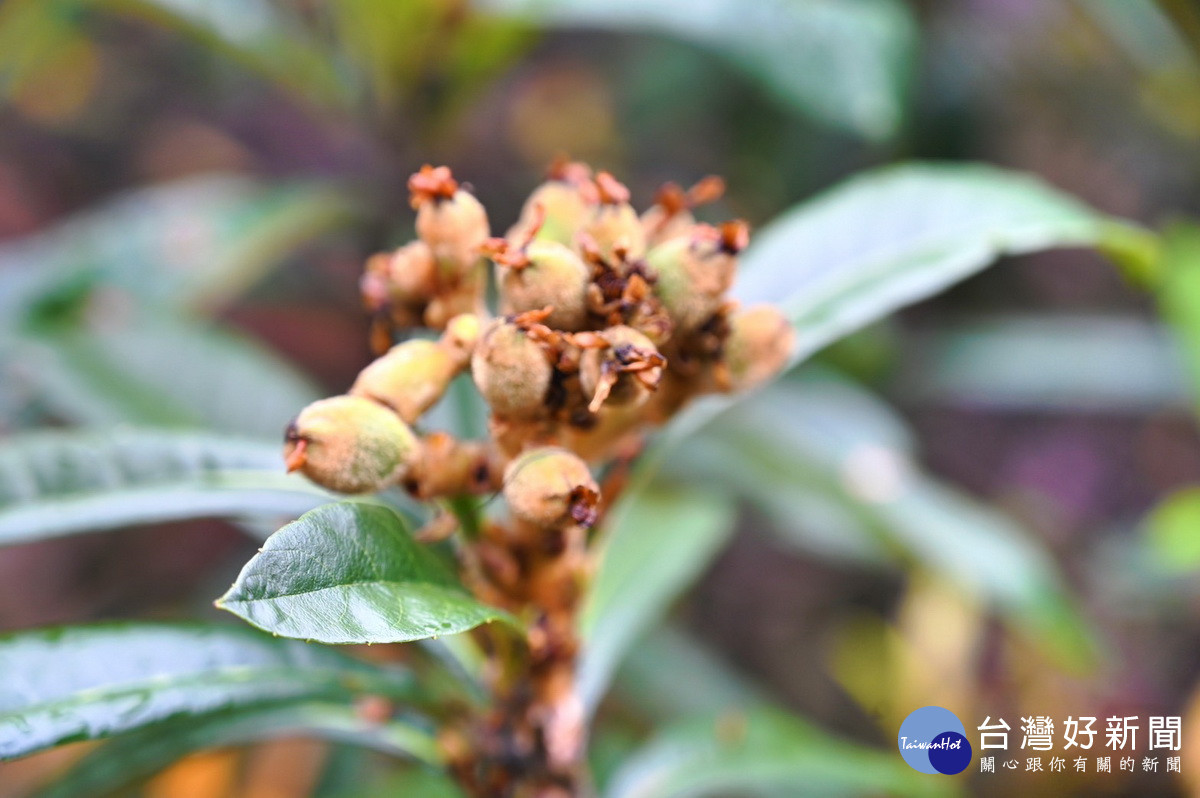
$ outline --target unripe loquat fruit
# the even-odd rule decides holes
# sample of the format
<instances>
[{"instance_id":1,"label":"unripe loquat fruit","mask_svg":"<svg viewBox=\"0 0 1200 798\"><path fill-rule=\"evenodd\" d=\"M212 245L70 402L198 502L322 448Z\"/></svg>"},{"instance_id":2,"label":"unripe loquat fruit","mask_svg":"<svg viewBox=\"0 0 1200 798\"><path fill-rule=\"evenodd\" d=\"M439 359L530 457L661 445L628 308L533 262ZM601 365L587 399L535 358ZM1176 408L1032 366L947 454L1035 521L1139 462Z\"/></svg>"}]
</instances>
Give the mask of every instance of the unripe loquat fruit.
<instances>
[{"instance_id":1,"label":"unripe loquat fruit","mask_svg":"<svg viewBox=\"0 0 1200 798\"><path fill-rule=\"evenodd\" d=\"M673 238L657 246L647 254L647 265L656 276L655 292L675 324L677 330L686 332L702 325L721 307L736 275L738 253L745 247L747 236L746 226L740 222L729 222L718 230L706 225L697 225L690 236Z\"/></svg>"},{"instance_id":2,"label":"unripe loquat fruit","mask_svg":"<svg viewBox=\"0 0 1200 798\"><path fill-rule=\"evenodd\" d=\"M453 378L465 368L480 334L480 321L474 314L462 314L450 320L442 337L436 341L415 339L396 345L361 371L349 392L352 396L363 396L391 408L407 423L412 424L426 411L440 400Z\"/></svg>"},{"instance_id":3,"label":"unripe loquat fruit","mask_svg":"<svg viewBox=\"0 0 1200 798\"><path fill-rule=\"evenodd\" d=\"M795 343L795 329L781 311L771 305L760 305L736 313L730 320L730 333L724 344L724 357L732 390L745 390L758 386L777 374L785 367L791 356Z\"/></svg>"},{"instance_id":4,"label":"unripe loquat fruit","mask_svg":"<svg viewBox=\"0 0 1200 798\"><path fill-rule=\"evenodd\" d=\"M341 493L364 493L378 490L403 478L419 455L420 443L408 426L391 410L369 399L355 396L338 396L314 402L306 407L289 426L285 440L285 459L289 472L299 470L317 484Z\"/></svg>"},{"instance_id":5,"label":"unripe loquat fruit","mask_svg":"<svg viewBox=\"0 0 1200 798\"><path fill-rule=\"evenodd\" d=\"M563 161L555 164L551 169L550 178L534 190L524 204L518 222L508 231L507 238L515 242L533 238L540 241L552 241L568 246L574 246L576 233L594 213L599 200L589 167L583 164Z\"/></svg>"},{"instance_id":6,"label":"unripe loquat fruit","mask_svg":"<svg viewBox=\"0 0 1200 798\"><path fill-rule=\"evenodd\" d=\"M417 210L416 229L419 238L430 247L442 278L453 280L462 278L479 263L479 247L489 238L489 225L486 212L481 203L470 193L460 188L447 167L433 167L426 165L409 179L412 206Z\"/></svg>"},{"instance_id":7,"label":"unripe loquat fruit","mask_svg":"<svg viewBox=\"0 0 1200 798\"><path fill-rule=\"evenodd\" d=\"M440 399L450 382L460 369L453 356L434 341L415 339L398 344L361 371L350 390L350 395L365 397L390 408L404 421L411 424Z\"/></svg>"},{"instance_id":8,"label":"unripe loquat fruit","mask_svg":"<svg viewBox=\"0 0 1200 798\"><path fill-rule=\"evenodd\" d=\"M621 249L629 259L642 258L646 252L646 238L642 223L629 201L629 190L606 171L597 175L595 183L600 201L581 230L594 241L603 258L612 258L615 250Z\"/></svg>"},{"instance_id":9,"label":"unripe loquat fruit","mask_svg":"<svg viewBox=\"0 0 1200 798\"><path fill-rule=\"evenodd\" d=\"M655 204L640 216L649 248L676 237L689 235L696 222L692 209L698 206L716 201L723 195L725 187L723 179L709 175L687 190L675 183L668 183L661 187L655 196Z\"/></svg>"},{"instance_id":10,"label":"unripe loquat fruit","mask_svg":"<svg viewBox=\"0 0 1200 798\"><path fill-rule=\"evenodd\" d=\"M511 462L505 470L503 494L514 517L542 529L556 528L568 524L580 524L586 526L593 522L599 489L585 462L572 452L556 447L544 447L526 451Z\"/></svg>"},{"instance_id":11,"label":"unripe loquat fruit","mask_svg":"<svg viewBox=\"0 0 1200 798\"><path fill-rule=\"evenodd\" d=\"M361 283L362 295L369 310L376 311L392 306L411 306L423 304L428 301L436 289L435 261L431 249L423 241L414 241L391 252L379 253L368 259Z\"/></svg>"},{"instance_id":12,"label":"unripe loquat fruit","mask_svg":"<svg viewBox=\"0 0 1200 798\"><path fill-rule=\"evenodd\" d=\"M546 408L546 396L550 386L553 370L541 345L531 338L526 331L509 319L500 318L493 321L483 332L472 356L471 363L472 377L480 392L496 415L514 419L533 418L543 413Z\"/></svg>"},{"instance_id":13,"label":"unripe loquat fruit","mask_svg":"<svg viewBox=\"0 0 1200 798\"><path fill-rule=\"evenodd\" d=\"M555 329L572 331L582 329L587 321L587 292L591 277L591 270L576 253L565 245L552 241L534 240L520 250L495 255L502 312L521 313L549 306L553 309L544 322Z\"/></svg>"}]
</instances>

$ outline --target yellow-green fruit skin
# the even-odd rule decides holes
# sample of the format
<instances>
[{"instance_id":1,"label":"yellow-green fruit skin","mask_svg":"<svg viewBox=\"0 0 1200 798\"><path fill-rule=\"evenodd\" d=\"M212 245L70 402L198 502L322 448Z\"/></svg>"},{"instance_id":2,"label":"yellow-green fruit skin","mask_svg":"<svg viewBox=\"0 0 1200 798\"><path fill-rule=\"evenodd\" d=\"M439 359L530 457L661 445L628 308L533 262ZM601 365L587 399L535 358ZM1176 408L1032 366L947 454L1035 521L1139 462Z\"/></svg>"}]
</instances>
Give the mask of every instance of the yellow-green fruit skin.
<instances>
[{"instance_id":1,"label":"yellow-green fruit skin","mask_svg":"<svg viewBox=\"0 0 1200 798\"><path fill-rule=\"evenodd\" d=\"M691 330L703 324L721 307L726 293L732 285L736 271L737 257L716 248L711 242L678 236L651 249L646 258L647 265L656 276L655 292L680 332Z\"/></svg>"},{"instance_id":2,"label":"yellow-green fruit skin","mask_svg":"<svg viewBox=\"0 0 1200 798\"><path fill-rule=\"evenodd\" d=\"M591 275L589 270L578 255L564 245L550 241L534 241L524 250L531 263L523 268L497 267L503 313L518 313L553 306L553 311L544 323L555 329L573 331L582 329L587 320L586 294Z\"/></svg>"},{"instance_id":3,"label":"yellow-green fruit skin","mask_svg":"<svg viewBox=\"0 0 1200 798\"><path fill-rule=\"evenodd\" d=\"M387 263L386 277L391 301L400 304L409 304L427 300L431 293L435 284L435 263L433 253L428 245L420 241L413 241L394 252Z\"/></svg>"},{"instance_id":4,"label":"yellow-green fruit skin","mask_svg":"<svg viewBox=\"0 0 1200 798\"><path fill-rule=\"evenodd\" d=\"M611 345L607 349L589 349L584 352L580 365L580 379L583 390L589 396L595 393L601 376L603 361L614 359L617 348L624 346L632 346L647 352L656 353L657 349L649 338L631 327L620 325L605 330L601 335ZM624 373L619 376L603 404L612 407L639 406L649 399L651 392L634 374ZM661 367L650 370L656 376L661 373Z\"/></svg>"},{"instance_id":5,"label":"yellow-green fruit skin","mask_svg":"<svg viewBox=\"0 0 1200 798\"><path fill-rule=\"evenodd\" d=\"M748 390L762 384L780 372L788 363L795 346L795 329L781 311L771 305L760 305L737 313L730 321L730 334L725 344L724 354L731 381L731 387L735 390Z\"/></svg>"},{"instance_id":6,"label":"yellow-green fruit skin","mask_svg":"<svg viewBox=\"0 0 1200 798\"><path fill-rule=\"evenodd\" d=\"M571 505L582 488L598 494L598 487L585 462L570 451L555 447L544 447L527 451L512 461L505 470L503 494L514 517L543 529L554 528L570 522Z\"/></svg>"},{"instance_id":7,"label":"yellow-green fruit skin","mask_svg":"<svg viewBox=\"0 0 1200 798\"><path fill-rule=\"evenodd\" d=\"M484 332L472 355L471 366L473 380L494 413L500 417L516 419L534 418L544 412L546 395L552 378L552 368L541 347L516 325L502 318L494 320Z\"/></svg>"},{"instance_id":8,"label":"yellow-green fruit skin","mask_svg":"<svg viewBox=\"0 0 1200 798\"><path fill-rule=\"evenodd\" d=\"M507 238L514 243L523 243L538 222L542 222L533 237L538 241L554 242L567 246L574 246L576 234L596 209L595 203L586 199L582 190L576 185L567 181L554 180L544 183L536 189L525 202L518 222L509 230Z\"/></svg>"},{"instance_id":9,"label":"yellow-green fruit skin","mask_svg":"<svg viewBox=\"0 0 1200 798\"><path fill-rule=\"evenodd\" d=\"M315 483L341 493L364 493L378 490L403 478L419 451L419 441L409 427L392 411L369 399L353 396L336 396L309 404L293 422L294 437L307 442L304 460L300 470ZM289 441L285 452L290 455L297 443Z\"/></svg>"},{"instance_id":10,"label":"yellow-green fruit skin","mask_svg":"<svg viewBox=\"0 0 1200 798\"><path fill-rule=\"evenodd\" d=\"M646 253L646 239L642 223L633 207L627 203L603 204L596 207L584 230L595 241L604 257L611 257L615 246L619 245L625 248L629 258L634 259L643 257Z\"/></svg>"},{"instance_id":11,"label":"yellow-green fruit skin","mask_svg":"<svg viewBox=\"0 0 1200 798\"><path fill-rule=\"evenodd\" d=\"M480 260L480 247L489 237L489 225L485 209L473 195L460 189L449 199L432 199L422 204L417 212L416 229L419 238L430 247L443 276L462 276Z\"/></svg>"},{"instance_id":12,"label":"yellow-green fruit skin","mask_svg":"<svg viewBox=\"0 0 1200 798\"><path fill-rule=\"evenodd\" d=\"M427 340L411 340L396 346L362 370L349 392L352 395L366 397L391 408L407 423L413 423L440 399L458 370L458 365L450 351L436 342Z\"/></svg>"},{"instance_id":13,"label":"yellow-green fruit skin","mask_svg":"<svg viewBox=\"0 0 1200 798\"><path fill-rule=\"evenodd\" d=\"M647 247L652 248L672 239L689 236L696 223L694 216L689 211L680 211L669 215L660 205L655 205L643 213L640 218L646 240Z\"/></svg>"}]
</instances>

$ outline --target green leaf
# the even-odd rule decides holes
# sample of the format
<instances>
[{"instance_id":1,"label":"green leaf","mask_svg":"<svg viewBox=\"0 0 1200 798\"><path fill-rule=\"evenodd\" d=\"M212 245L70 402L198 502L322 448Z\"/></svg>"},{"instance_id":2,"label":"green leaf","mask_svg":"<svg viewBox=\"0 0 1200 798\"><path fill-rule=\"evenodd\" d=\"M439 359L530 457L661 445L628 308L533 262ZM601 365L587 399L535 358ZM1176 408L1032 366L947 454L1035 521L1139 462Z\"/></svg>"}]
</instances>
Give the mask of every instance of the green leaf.
<instances>
[{"instance_id":1,"label":"green leaf","mask_svg":"<svg viewBox=\"0 0 1200 798\"><path fill-rule=\"evenodd\" d=\"M580 622L585 645L577 684L586 705L595 708L620 660L637 639L662 618L673 601L702 573L733 532L734 506L718 492L662 487L654 490L630 490L614 510L606 534L597 575L585 603Z\"/></svg>"},{"instance_id":2,"label":"green leaf","mask_svg":"<svg viewBox=\"0 0 1200 798\"><path fill-rule=\"evenodd\" d=\"M1000 257L1059 247L1099 247L1132 272L1143 275L1155 264L1156 239L1146 231L1098 214L1078 201L1052 189L1033 177L981 165L912 164L885 168L856 177L783 215L759 233L743 258L743 272L735 289L741 300L779 303L797 326L798 340L794 360L801 361L826 345L905 306L931 296L985 268Z\"/></svg>"},{"instance_id":3,"label":"green leaf","mask_svg":"<svg viewBox=\"0 0 1200 798\"><path fill-rule=\"evenodd\" d=\"M352 707L331 703L289 703L240 707L208 716L176 718L150 725L107 742L72 766L64 775L35 794L35 798L95 798L128 789L172 764L178 759L197 750L243 744L283 736L317 737L368 748L396 756L411 757L435 766L440 764L434 738L429 732L406 720L396 720L380 723L361 719Z\"/></svg>"},{"instance_id":4,"label":"green leaf","mask_svg":"<svg viewBox=\"0 0 1200 798\"><path fill-rule=\"evenodd\" d=\"M1188 408L1190 399L1188 378L1181 372L1179 347L1163 325L1129 315L1089 315L1072 313L1070 317L1033 314L993 316L947 325L939 324L937 330L905 337L904 351L914 353L902 369L896 392L903 402L955 404L1011 411L1042 411L1051 410L1149 414L1167 407Z\"/></svg>"},{"instance_id":5,"label":"green leaf","mask_svg":"<svg viewBox=\"0 0 1200 798\"><path fill-rule=\"evenodd\" d=\"M161 317L138 317L120 326L96 330L72 329L51 333L0 337L0 393L14 393L13 400L42 405L54 415L80 424L103 425L124 423L203 428L279 440L289 420L319 395L309 382L282 359L247 338L190 321Z\"/></svg>"},{"instance_id":6,"label":"green leaf","mask_svg":"<svg viewBox=\"0 0 1200 798\"><path fill-rule=\"evenodd\" d=\"M353 209L343 192L322 183L298 183L269 186L244 177L205 176L130 192L73 217L47 231L0 245L0 320L10 325L44 322L48 299L86 296L89 289L102 287L111 294L126 295L142 306L215 310L252 285L303 244L346 221Z\"/></svg>"},{"instance_id":7,"label":"green leaf","mask_svg":"<svg viewBox=\"0 0 1200 798\"><path fill-rule=\"evenodd\" d=\"M180 716L200 716L239 706L268 701L338 699L366 691L404 698L413 696L412 681L406 672L384 670L351 660L329 649L266 637L247 629L216 626L131 623L32 631L0 636L0 671L6 675L0 690L0 760L20 756L57 744L102 738Z\"/></svg>"},{"instance_id":8,"label":"green leaf","mask_svg":"<svg viewBox=\"0 0 1200 798\"><path fill-rule=\"evenodd\" d=\"M1151 552L1156 563L1168 572L1185 573L1193 571L1200 567L1200 488L1190 488L1174 493L1156 507L1146 521L1146 531Z\"/></svg>"},{"instance_id":9,"label":"green leaf","mask_svg":"<svg viewBox=\"0 0 1200 798\"><path fill-rule=\"evenodd\" d=\"M801 463L789 463L793 470L782 470L776 459L759 452L754 442L748 442L735 435L721 435L707 429L692 436L672 452L671 459L664 469L667 477L704 485L718 485L752 507L767 523L767 528L789 545L805 553L823 558L876 566L894 562L895 552L871 527L871 521L851 502L847 501L821 470L800 470Z\"/></svg>"},{"instance_id":10,"label":"green leaf","mask_svg":"<svg viewBox=\"0 0 1200 798\"><path fill-rule=\"evenodd\" d=\"M419 798L468 798L462 789L447 772L433 770L427 767L412 766L391 768L364 783L361 771L352 774L346 789L332 791L329 795L322 794L312 798L378 798L386 796L399 796Z\"/></svg>"},{"instance_id":11,"label":"green leaf","mask_svg":"<svg viewBox=\"0 0 1200 798\"><path fill-rule=\"evenodd\" d=\"M332 496L297 476L283 474L279 445L223 436L171 431L126 429L114 432L62 431L27 433L0 441L0 546L91 531L202 517L249 518L294 517L328 501Z\"/></svg>"},{"instance_id":12,"label":"green leaf","mask_svg":"<svg viewBox=\"0 0 1200 798\"><path fill-rule=\"evenodd\" d=\"M331 54L322 50L296 19L268 0L11 0L0 14L0 92L7 96L61 47L64 39L86 33L96 10L138 19L187 38L216 52L226 63L236 63L267 78L279 86L312 102L346 104L347 98L339 82Z\"/></svg>"},{"instance_id":13,"label":"green leaf","mask_svg":"<svg viewBox=\"0 0 1200 798\"><path fill-rule=\"evenodd\" d=\"M613 687L623 709L628 708L647 720L658 724L691 716L720 713L765 703L765 697L756 686L745 679L719 655L676 626L670 623L661 625L631 650L618 671Z\"/></svg>"},{"instance_id":14,"label":"green leaf","mask_svg":"<svg viewBox=\"0 0 1200 798\"><path fill-rule=\"evenodd\" d=\"M605 792L606 798L693 798L704 796L755 795L844 795L883 794L903 796L938 796L959 794L956 782L929 778L910 769L894 750L882 751L840 741L797 718L766 708L678 722L667 728L623 765Z\"/></svg>"},{"instance_id":15,"label":"green leaf","mask_svg":"<svg viewBox=\"0 0 1200 798\"><path fill-rule=\"evenodd\" d=\"M1158 301L1163 317L1170 326L1181 347L1195 407L1200 408L1200 225L1189 222L1179 221L1166 228L1162 265L1164 277L1159 286Z\"/></svg>"},{"instance_id":16,"label":"green leaf","mask_svg":"<svg viewBox=\"0 0 1200 798\"><path fill-rule=\"evenodd\" d=\"M327 21L336 42L341 60L354 67L355 75L371 94L371 100L379 109L420 108L423 125L433 124L433 129L462 112L482 85L513 63L534 39L523 26L508 20L499 20L476 13L461 14L452 26L444 25L444 8L429 2L393 2L389 0L344 0L327 6ZM437 64L440 88L438 102L429 104L419 96L431 64Z\"/></svg>"},{"instance_id":17,"label":"green leaf","mask_svg":"<svg viewBox=\"0 0 1200 798\"><path fill-rule=\"evenodd\" d=\"M483 9L520 16L545 24L660 33L686 40L726 57L753 76L781 101L804 110L815 118L873 140L886 139L899 128L917 33L911 12L902 3L889 0L760 0L750 4L733 0L485 0Z\"/></svg>"},{"instance_id":18,"label":"green leaf","mask_svg":"<svg viewBox=\"0 0 1200 798\"><path fill-rule=\"evenodd\" d=\"M408 641L458 633L491 621L515 621L503 611L481 604L465 592L451 571L429 550L412 539L403 520L389 508L346 502L319 507L273 534L217 604L256 626L282 636L332 643L379 643Z\"/></svg>"},{"instance_id":19,"label":"green leaf","mask_svg":"<svg viewBox=\"0 0 1200 798\"><path fill-rule=\"evenodd\" d=\"M888 556L912 568L925 568L940 574L972 595L982 598L1067 664L1081 668L1092 661L1097 649L1092 631L1077 610L1049 553L1012 520L920 472L909 433L886 405L851 383L820 371L804 379L783 380L725 413L701 434L719 445L720 471L704 471L703 460L678 449L669 460L666 476L697 483L708 482L739 493L763 507L781 528L795 522L785 514L792 505L779 497L792 489L817 492L837 505L865 546L873 540L872 556Z\"/></svg>"}]
</instances>

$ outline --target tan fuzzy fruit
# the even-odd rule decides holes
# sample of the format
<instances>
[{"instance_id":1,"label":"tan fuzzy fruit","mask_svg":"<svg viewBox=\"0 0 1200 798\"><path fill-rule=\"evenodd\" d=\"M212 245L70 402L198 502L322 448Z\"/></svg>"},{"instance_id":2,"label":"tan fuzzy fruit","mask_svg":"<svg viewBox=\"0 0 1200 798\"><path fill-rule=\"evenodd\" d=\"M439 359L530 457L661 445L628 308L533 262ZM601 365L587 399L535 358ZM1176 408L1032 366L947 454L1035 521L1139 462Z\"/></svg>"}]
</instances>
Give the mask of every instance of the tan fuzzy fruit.
<instances>
[{"instance_id":1,"label":"tan fuzzy fruit","mask_svg":"<svg viewBox=\"0 0 1200 798\"><path fill-rule=\"evenodd\" d=\"M453 377L461 370L466 361L456 357L452 351L434 341L415 339L396 345L361 371L350 390L350 395L364 397L391 408L407 423L412 424L441 398Z\"/></svg>"},{"instance_id":2,"label":"tan fuzzy fruit","mask_svg":"<svg viewBox=\"0 0 1200 798\"><path fill-rule=\"evenodd\" d=\"M687 190L674 183L667 183L657 191L654 205L642 214L641 220L649 248L676 237L689 235L696 221L691 210L698 206L716 201L723 195L725 187L723 179L709 175Z\"/></svg>"},{"instance_id":3,"label":"tan fuzzy fruit","mask_svg":"<svg viewBox=\"0 0 1200 798\"><path fill-rule=\"evenodd\" d=\"M390 306L412 306L426 303L436 290L435 263L432 251L424 242L414 241L389 253L380 253L368 259L361 284L364 300L369 310L375 311Z\"/></svg>"},{"instance_id":4,"label":"tan fuzzy fruit","mask_svg":"<svg viewBox=\"0 0 1200 798\"><path fill-rule=\"evenodd\" d=\"M648 337L630 327L622 325L604 330L599 336L608 345L604 347L591 347L585 350L580 361L580 381L585 394L591 397L590 410L595 414L604 403L614 407L639 406L645 403L660 381L666 361Z\"/></svg>"},{"instance_id":5,"label":"tan fuzzy fruit","mask_svg":"<svg viewBox=\"0 0 1200 798\"><path fill-rule=\"evenodd\" d=\"M788 363L795 345L795 330L783 313L773 306L761 305L736 313L730 321L730 334L725 343L724 356L733 390L745 390L758 386L778 374Z\"/></svg>"},{"instance_id":6,"label":"tan fuzzy fruit","mask_svg":"<svg viewBox=\"0 0 1200 798\"><path fill-rule=\"evenodd\" d=\"M541 529L552 529L571 524L590 525L595 519L594 514L599 495L599 489L585 462L569 451L555 447L545 447L527 451L510 463L505 472L503 494L514 517Z\"/></svg>"},{"instance_id":7,"label":"tan fuzzy fruit","mask_svg":"<svg viewBox=\"0 0 1200 798\"><path fill-rule=\"evenodd\" d=\"M511 241L522 241L530 237L540 241L554 242L567 246L574 245L576 234L594 213L598 202L595 191L589 180L582 183L566 180L551 180L536 188L525 203L518 221L508 232L506 237Z\"/></svg>"},{"instance_id":8,"label":"tan fuzzy fruit","mask_svg":"<svg viewBox=\"0 0 1200 798\"><path fill-rule=\"evenodd\" d=\"M583 233L594 242L602 257L610 260L617 249L622 250L630 260L640 258L646 254L646 238L642 223L633 207L629 203L629 191L607 172L600 172L595 179L600 201L583 228Z\"/></svg>"},{"instance_id":9,"label":"tan fuzzy fruit","mask_svg":"<svg viewBox=\"0 0 1200 798\"><path fill-rule=\"evenodd\" d=\"M480 313L483 308L482 297L483 281L473 279L468 282L461 283L448 290L442 292L433 298L426 307L422 319L425 325L434 330L444 330L453 319L461 315Z\"/></svg>"},{"instance_id":10,"label":"tan fuzzy fruit","mask_svg":"<svg viewBox=\"0 0 1200 798\"><path fill-rule=\"evenodd\" d=\"M420 442L406 424L392 411L369 399L353 396L337 396L315 402L304 408L288 428L285 441L285 459L289 472L299 470L318 485L343 493L364 493L379 490L402 479L419 456Z\"/></svg>"},{"instance_id":11,"label":"tan fuzzy fruit","mask_svg":"<svg viewBox=\"0 0 1200 798\"><path fill-rule=\"evenodd\" d=\"M504 418L521 419L535 418L546 411L546 397L552 379L552 368L541 346L516 324L505 318L495 319L485 330L476 347L471 360L472 376L480 392L495 414Z\"/></svg>"},{"instance_id":12,"label":"tan fuzzy fruit","mask_svg":"<svg viewBox=\"0 0 1200 798\"><path fill-rule=\"evenodd\" d=\"M535 240L505 261L498 261L497 272L502 310L506 313L521 313L549 306L553 308L545 323L555 329L572 331L582 329L587 322L587 292L591 276L590 269L577 254L565 245L551 241Z\"/></svg>"},{"instance_id":13,"label":"tan fuzzy fruit","mask_svg":"<svg viewBox=\"0 0 1200 798\"><path fill-rule=\"evenodd\" d=\"M735 222L723 226L720 230L704 225L697 225L690 236L673 238L657 246L647 254L646 261L650 270L656 277L655 291L678 330L685 333L702 325L721 307L736 275L738 253L745 245L746 234L744 224Z\"/></svg>"},{"instance_id":14,"label":"tan fuzzy fruit","mask_svg":"<svg viewBox=\"0 0 1200 798\"><path fill-rule=\"evenodd\" d=\"M479 247L489 238L489 225L486 212L481 203L471 194L460 188L447 167L433 167L426 165L409 179L412 206L417 210L416 229L419 238L429 246L437 263L439 275L443 282L462 278L480 263Z\"/></svg>"}]
</instances>

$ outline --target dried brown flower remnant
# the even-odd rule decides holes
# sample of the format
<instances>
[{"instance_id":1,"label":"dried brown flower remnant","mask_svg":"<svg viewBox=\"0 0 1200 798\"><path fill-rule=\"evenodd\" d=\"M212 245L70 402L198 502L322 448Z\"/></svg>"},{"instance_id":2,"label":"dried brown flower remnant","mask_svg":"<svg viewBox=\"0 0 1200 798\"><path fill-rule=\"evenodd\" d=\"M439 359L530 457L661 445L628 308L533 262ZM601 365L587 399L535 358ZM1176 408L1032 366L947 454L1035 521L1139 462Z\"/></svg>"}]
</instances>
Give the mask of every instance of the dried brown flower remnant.
<instances>
[{"instance_id":1,"label":"dried brown flower remnant","mask_svg":"<svg viewBox=\"0 0 1200 798\"><path fill-rule=\"evenodd\" d=\"M409 178L408 183L411 204L416 210L426 203L453 198L458 189L458 182L454 179L449 167L443 166L435 167L427 164Z\"/></svg>"},{"instance_id":2,"label":"dried brown flower remnant","mask_svg":"<svg viewBox=\"0 0 1200 798\"><path fill-rule=\"evenodd\" d=\"M654 246L678 235L686 234L696 223L692 210L697 207L717 201L724 195L725 183L719 176L707 176L685 191L678 183L670 182L662 186L656 194L654 205L641 215L641 220L649 246Z\"/></svg>"},{"instance_id":3,"label":"dried brown flower remnant","mask_svg":"<svg viewBox=\"0 0 1200 798\"><path fill-rule=\"evenodd\" d=\"M615 406L642 405L657 387L667 362L647 336L628 326L617 326L607 330L599 335L607 346L591 348L583 355L580 371L583 390L592 396L588 407L596 413L605 401Z\"/></svg>"}]
</instances>

